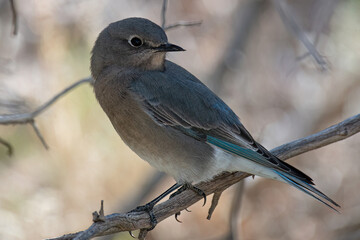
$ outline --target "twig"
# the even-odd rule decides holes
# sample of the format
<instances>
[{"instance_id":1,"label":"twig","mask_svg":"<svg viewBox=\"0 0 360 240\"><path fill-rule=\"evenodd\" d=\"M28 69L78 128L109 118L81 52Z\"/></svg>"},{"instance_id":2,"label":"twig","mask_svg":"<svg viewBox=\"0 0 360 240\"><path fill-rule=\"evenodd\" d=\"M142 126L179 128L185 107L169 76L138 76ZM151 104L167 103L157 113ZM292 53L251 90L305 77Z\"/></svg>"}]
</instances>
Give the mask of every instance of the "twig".
<instances>
[{"instance_id":1,"label":"twig","mask_svg":"<svg viewBox=\"0 0 360 240\"><path fill-rule=\"evenodd\" d=\"M230 240L234 240L239 239L237 235L237 222L238 216L240 212L242 202L242 198L244 191L245 182L243 181L242 181L236 185L236 188L234 193L234 197L232 200L231 208L230 213L230 218L229 220L230 224L230 228L228 234L228 236L224 239Z\"/></svg>"},{"instance_id":2,"label":"twig","mask_svg":"<svg viewBox=\"0 0 360 240\"><path fill-rule=\"evenodd\" d=\"M266 1L262 0L260 1L248 0L246 1L239 2L237 7L235 11L235 16L234 20L231 24L234 26L232 31L233 33L229 42L223 45L227 46L223 54L215 68L210 75L208 82L210 88L216 93L220 93L224 85L225 77L228 72L231 71L231 66L239 65L242 58L245 54L242 54L245 50L250 34L256 25L256 22L264 11L260 11L265 7Z\"/></svg>"},{"instance_id":3,"label":"twig","mask_svg":"<svg viewBox=\"0 0 360 240\"><path fill-rule=\"evenodd\" d=\"M145 229L141 229L138 236L138 240L145 240L146 236L148 232L149 231Z\"/></svg>"},{"instance_id":4,"label":"twig","mask_svg":"<svg viewBox=\"0 0 360 240\"><path fill-rule=\"evenodd\" d=\"M321 68L322 71L326 70L327 66L326 62L323 58L318 52L315 46L311 42L306 35L303 29L299 26L294 18L293 14L287 6L287 3L282 0L273 0L273 2L282 20L286 27L288 27L298 40L300 40L307 49L310 54L311 54L317 63Z\"/></svg>"},{"instance_id":5,"label":"twig","mask_svg":"<svg viewBox=\"0 0 360 240\"><path fill-rule=\"evenodd\" d=\"M45 140L41 133L40 132L35 122L35 120L31 121L30 123L34 130L36 134L40 140L46 150L50 149L49 148L48 145Z\"/></svg>"},{"instance_id":6,"label":"twig","mask_svg":"<svg viewBox=\"0 0 360 240\"><path fill-rule=\"evenodd\" d=\"M18 30L18 21L16 8L15 4L15 0L9 0L12 14L12 21L13 29L12 34L15 35L17 34Z\"/></svg>"},{"instance_id":7,"label":"twig","mask_svg":"<svg viewBox=\"0 0 360 240\"><path fill-rule=\"evenodd\" d=\"M196 26L202 24L202 21L180 21L170 25L166 26L166 14L168 2L168 0L163 0L161 11L161 26L164 30L165 31L177 28L177 27L184 26L186 27L191 26Z\"/></svg>"},{"instance_id":8,"label":"twig","mask_svg":"<svg viewBox=\"0 0 360 240\"><path fill-rule=\"evenodd\" d=\"M315 33L314 44L315 47L318 43L320 38L320 36L325 27L329 22L330 19L333 14L335 8L339 1L340 0L323 0L317 2L317 6L316 8L317 12L313 14L315 14L315 18L313 21L313 27L311 31ZM311 55L308 51L302 55L296 58L297 61L301 61Z\"/></svg>"},{"instance_id":9,"label":"twig","mask_svg":"<svg viewBox=\"0 0 360 240\"><path fill-rule=\"evenodd\" d=\"M360 113L343 121L324 130L309 136L280 146L270 151L275 155L282 159L287 159L318 148L322 147L341 140L345 139L359 132L360 130Z\"/></svg>"},{"instance_id":10,"label":"twig","mask_svg":"<svg viewBox=\"0 0 360 240\"><path fill-rule=\"evenodd\" d=\"M208 211L208 214L207 219L210 220L214 211L218 204L218 203L223 191L217 191L215 192L214 192L211 205Z\"/></svg>"},{"instance_id":11,"label":"twig","mask_svg":"<svg viewBox=\"0 0 360 240\"><path fill-rule=\"evenodd\" d=\"M93 79L90 77L78 81L74 83L68 87L63 90L48 101L42 105L32 112L28 113L14 114L8 114L0 115L0 124L6 125L11 124L31 124L36 134L45 148L46 149L48 149L48 146L45 140L37 126L35 122L35 117L36 117L41 113L44 111L64 95L76 87L84 83L92 83ZM12 152L12 148L8 148L11 149L11 154ZM5 145L4 143L1 144Z\"/></svg>"},{"instance_id":12,"label":"twig","mask_svg":"<svg viewBox=\"0 0 360 240\"><path fill-rule=\"evenodd\" d=\"M4 145L7 149L7 154L10 156L12 156L13 152L13 149L12 145L8 142L1 138L0 139L0 144Z\"/></svg>"},{"instance_id":13,"label":"twig","mask_svg":"<svg viewBox=\"0 0 360 240\"><path fill-rule=\"evenodd\" d=\"M166 21L166 15L168 0L163 0L161 11L161 26L164 30L165 29Z\"/></svg>"},{"instance_id":14,"label":"twig","mask_svg":"<svg viewBox=\"0 0 360 240\"><path fill-rule=\"evenodd\" d=\"M360 131L360 114L358 114L315 134L309 136L275 148L271 152L284 160L297 155L332 143L349 137ZM87 230L75 234L65 235L55 240L75 239L79 240L90 239L97 236L101 236L115 233L123 231L130 231L152 227L147 212L130 212L128 213L117 213L105 216L105 222L101 222L93 223ZM203 198L192 191L185 191L176 196L154 207L153 211L158 221L159 222L172 215L190 206ZM245 173L237 172L231 173L223 173L208 182L199 183L196 186L204 191L208 195L212 193L222 191L250 175Z\"/></svg>"},{"instance_id":15,"label":"twig","mask_svg":"<svg viewBox=\"0 0 360 240\"><path fill-rule=\"evenodd\" d=\"M5 124L3 125L12 124L22 124L31 123L36 116L37 116L45 110L60 98L74 88L84 83L92 83L93 79L89 77L76 82L63 90L48 101L39 107L34 111L29 113L13 114L0 115L0 124Z\"/></svg>"},{"instance_id":16,"label":"twig","mask_svg":"<svg viewBox=\"0 0 360 240\"><path fill-rule=\"evenodd\" d=\"M169 26L164 27L164 30L166 31L182 26L186 26L184 27L191 26L196 26L202 24L202 20L198 20L200 21L180 21L173 24L167 25Z\"/></svg>"},{"instance_id":17,"label":"twig","mask_svg":"<svg viewBox=\"0 0 360 240\"><path fill-rule=\"evenodd\" d=\"M93 212L93 222L99 222L99 221L103 222L105 221L104 208L104 200L101 200L101 206L99 212L99 214L97 211Z\"/></svg>"}]
</instances>

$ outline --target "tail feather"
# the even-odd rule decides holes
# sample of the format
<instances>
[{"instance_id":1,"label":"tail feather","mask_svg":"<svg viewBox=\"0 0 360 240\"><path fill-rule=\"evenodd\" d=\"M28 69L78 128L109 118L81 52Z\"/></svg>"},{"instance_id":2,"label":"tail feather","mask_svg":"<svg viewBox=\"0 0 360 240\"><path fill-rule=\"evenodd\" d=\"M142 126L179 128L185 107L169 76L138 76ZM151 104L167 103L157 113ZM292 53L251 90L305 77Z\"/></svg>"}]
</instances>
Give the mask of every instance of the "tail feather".
<instances>
[{"instance_id":1,"label":"tail feather","mask_svg":"<svg viewBox=\"0 0 360 240\"><path fill-rule=\"evenodd\" d=\"M340 205L339 205L334 201L317 189L309 184L301 180L300 180L293 176L284 172L280 172L280 171L274 169L273 171L281 177L284 181L298 189L302 191L316 199L337 212L339 212L337 209L330 205L330 203L334 205L335 206L340 208Z\"/></svg>"}]
</instances>

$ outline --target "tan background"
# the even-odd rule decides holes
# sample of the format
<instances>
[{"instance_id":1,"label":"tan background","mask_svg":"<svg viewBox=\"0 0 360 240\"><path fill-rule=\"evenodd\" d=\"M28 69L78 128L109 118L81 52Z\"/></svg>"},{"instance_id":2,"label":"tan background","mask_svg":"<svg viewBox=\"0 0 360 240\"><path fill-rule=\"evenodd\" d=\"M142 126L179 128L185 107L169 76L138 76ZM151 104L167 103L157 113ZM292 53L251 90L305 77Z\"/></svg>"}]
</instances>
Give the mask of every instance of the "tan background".
<instances>
[{"instance_id":1,"label":"tan background","mask_svg":"<svg viewBox=\"0 0 360 240\"><path fill-rule=\"evenodd\" d=\"M219 89L211 79L233 35L237 19L248 10L248 0L170 1L166 22L173 23L179 20L203 20L202 26L172 30L168 32L169 41L185 48L186 52L169 54L168 58L184 67L213 88L233 109L253 136L269 149L320 130L360 112L360 1L340 1L320 37L318 49L328 63L329 69L323 73L310 56L301 62L296 59L307 51L284 25L278 13L270 1L266 1L252 21L245 50L234 53L242 60L225 62L228 69ZM105 200L105 213L117 212L125 206L136 207L128 202L136 196L155 170L129 150L119 138L95 100L91 87L84 85L70 93L37 118L37 123L51 149L46 152L30 126L0 126L0 137L10 142L15 150L14 156L8 158L5 147L0 146L0 239L37 239L53 237L85 229L91 224L91 213L99 208L101 198ZM16 1L19 18L19 35L11 36L11 16L8 1L2 0L0 5L0 100L4 103L22 99L33 109L73 82L89 75L90 51L98 33L111 22L132 16L142 16L160 24L161 0L117 0L96 1L40 0ZM258 178L246 180L246 188L238 221L238 233L241 239L347 239L360 229L360 134L349 139L297 157L288 161L314 178L318 187L342 206L342 214L337 214L299 191L284 184ZM191 207L192 213L183 212L181 216L182 224L177 223L172 217L159 224L149 235L149 239L222 239L228 230L229 208L233 194L231 189L225 192L211 221L206 220L209 203L203 208L200 202ZM311 1L291 1L292 12L311 39L315 36L311 29L317 23L318 7ZM167 177L146 201L159 194L175 182ZM2 113L24 110L20 108L2 108ZM116 239L131 239L128 233L118 234Z\"/></svg>"}]
</instances>

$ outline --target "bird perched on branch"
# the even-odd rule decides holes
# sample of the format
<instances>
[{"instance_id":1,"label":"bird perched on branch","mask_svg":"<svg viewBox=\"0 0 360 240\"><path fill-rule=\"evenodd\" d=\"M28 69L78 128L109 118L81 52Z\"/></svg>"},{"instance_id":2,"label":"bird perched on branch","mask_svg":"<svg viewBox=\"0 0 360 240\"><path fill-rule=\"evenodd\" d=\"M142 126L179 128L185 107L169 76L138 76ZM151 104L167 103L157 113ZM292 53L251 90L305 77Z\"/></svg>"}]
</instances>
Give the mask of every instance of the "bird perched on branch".
<instances>
[{"instance_id":1,"label":"bird perched on branch","mask_svg":"<svg viewBox=\"0 0 360 240\"><path fill-rule=\"evenodd\" d=\"M333 209L339 205L314 187L312 179L304 173L273 155L264 147L256 142L240 121L237 115L217 96L193 75L178 65L165 59L167 52L185 51L177 45L169 43L166 35L162 28L149 20L141 18L128 18L111 24L101 32L92 51L91 64L92 75L95 80L94 89L97 99L123 141L138 155L159 170L165 172L174 177L177 183L164 193L145 206L138 208L149 212L153 227L157 222L151 211L153 206L163 197L182 186L192 189L203 195L203 192L192 185L199 182L209 180L224 171L240 171L287 183L310 195Z\"/></svg>"}]
</instances>

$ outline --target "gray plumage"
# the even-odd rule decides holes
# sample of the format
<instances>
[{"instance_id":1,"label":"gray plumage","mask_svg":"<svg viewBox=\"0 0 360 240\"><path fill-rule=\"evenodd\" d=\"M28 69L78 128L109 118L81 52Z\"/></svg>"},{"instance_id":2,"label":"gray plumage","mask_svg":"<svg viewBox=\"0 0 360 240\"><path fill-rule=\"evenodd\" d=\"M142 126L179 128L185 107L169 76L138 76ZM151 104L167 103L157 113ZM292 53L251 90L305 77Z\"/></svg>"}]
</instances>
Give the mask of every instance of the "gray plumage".
<instances>
[{"instance_id":1,"label":"gray plumage","mask_svg":"<svg viewBox=\"0 0 360 240\"><path fill-rule=\"evenodd\" d=\"M313 183L311 178L297 169L279 159L254 140L233 111L218 97L193 75L181 67L165 59L166 52L184 50L178 46L168 43L166 35L159 26L146 19L138 18L129 18L111 24L101 32L94 46L91 61L91 69L95 82L94 86L96 97L118 133L126 144L143 159L158 169L172 175L178 183L193 183L209 180L216 175L224 171L242 171L288 183L316 198L329 206L323 199L337 206L335 202L313 187Z\"/></svg>"}]
</instances>

